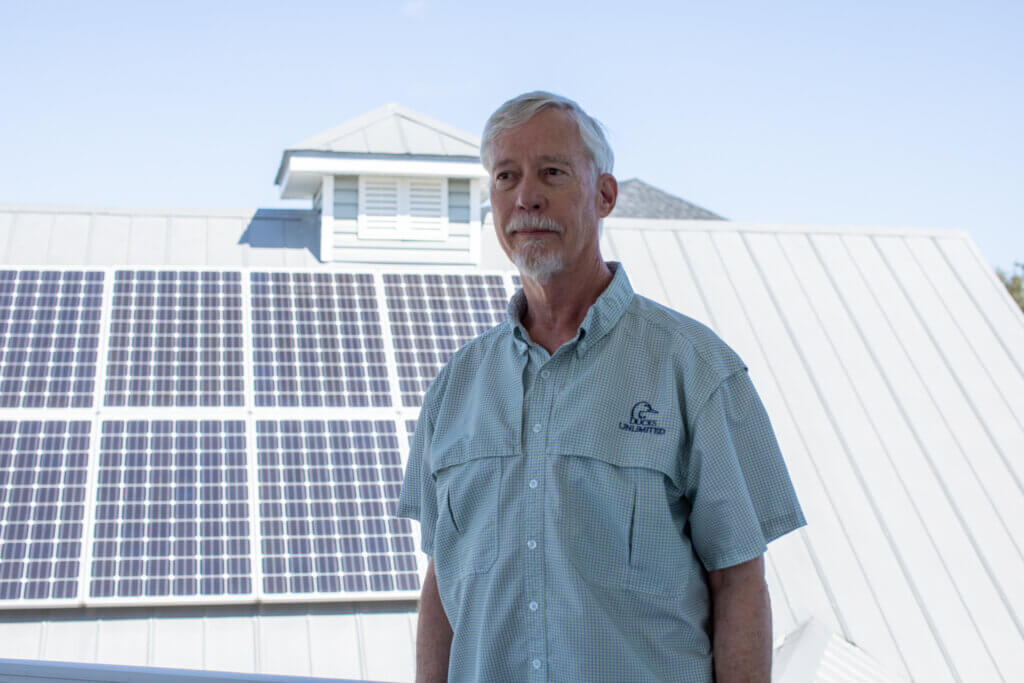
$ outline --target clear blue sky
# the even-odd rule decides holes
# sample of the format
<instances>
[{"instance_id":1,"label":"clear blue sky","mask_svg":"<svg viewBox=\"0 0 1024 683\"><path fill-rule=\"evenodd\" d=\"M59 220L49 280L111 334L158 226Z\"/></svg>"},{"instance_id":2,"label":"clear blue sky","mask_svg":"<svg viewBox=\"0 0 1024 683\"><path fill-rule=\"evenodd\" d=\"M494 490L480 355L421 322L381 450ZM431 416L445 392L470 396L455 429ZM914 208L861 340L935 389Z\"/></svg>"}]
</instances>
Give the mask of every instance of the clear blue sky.
<instances>
[{"instance_id":1,"label":"clear blue sky","mask_svg":"<svg viewBox=\"0 0 1024 683\"><path fill-rule=\"evenodd\" d=\"M239 208L284 206L272 182L283 148L392 100L475 134L498 103L524 90L542 88L572 96L608 126L617 157L616 176L637 177L730 218L743 221L965 229L992 264L1006 269L1024 258L1024 5L1016 2L587 2L456 3L427 0L363 2L65 2L0 0L0 202L127 207Z\"/></svg>"}]
</instances>

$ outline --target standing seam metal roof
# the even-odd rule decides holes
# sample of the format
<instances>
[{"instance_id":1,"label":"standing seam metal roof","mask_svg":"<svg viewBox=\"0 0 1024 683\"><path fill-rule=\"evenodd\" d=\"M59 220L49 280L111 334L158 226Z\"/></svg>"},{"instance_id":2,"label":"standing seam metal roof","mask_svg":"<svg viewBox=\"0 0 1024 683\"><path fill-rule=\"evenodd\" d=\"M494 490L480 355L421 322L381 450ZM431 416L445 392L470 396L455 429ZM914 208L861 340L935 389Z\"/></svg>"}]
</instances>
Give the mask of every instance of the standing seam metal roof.
<instances>
[{"instance_id":1,"label":"standing seam metal roof","mask_svg":"<svg viewBox=\"0 0 1024 683\"><path fill-rule=\"evenodd\" d=\"M919 681L1013 680L1024 665L1024 455L1024 317L965 232L763 225L704 220L611 219L607 219L601 253L623 262L637 291L708 324L744 358L770 416L810 525L771 544L767 557L775 631L782 637L812 618L871 656L887 671ZM131 212L0 206L0 263L37 266L132 265L334 268L317 262L305 237L313 212ZM510 268L485 225L482 269ZM13 656L2 643L23 643L34 637L3 623L0 656Z\"/></svg>"}]
</instances>

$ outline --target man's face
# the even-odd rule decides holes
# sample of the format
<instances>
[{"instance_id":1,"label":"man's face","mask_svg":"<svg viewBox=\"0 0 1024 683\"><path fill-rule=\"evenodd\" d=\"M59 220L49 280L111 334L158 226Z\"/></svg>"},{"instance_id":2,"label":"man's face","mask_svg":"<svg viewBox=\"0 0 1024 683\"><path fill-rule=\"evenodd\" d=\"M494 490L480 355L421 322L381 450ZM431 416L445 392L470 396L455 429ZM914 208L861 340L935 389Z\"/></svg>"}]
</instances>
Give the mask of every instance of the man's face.
<instances>
[{"instance_id":1,"label":"man's face","mask_svg":"<svg viewBox=\"0 0 1024 683\"><path fill-rule=\"evenodd\" d=\"M508 256L524 275L542 282L552 275L568 269L588 258L598 258L598 220L610 211L598 190L599 183L595 177L575 122L566 111L547 107L520 126L504 132L493 143L490 196L498 240Z\"/></svg>"}]
</instances>

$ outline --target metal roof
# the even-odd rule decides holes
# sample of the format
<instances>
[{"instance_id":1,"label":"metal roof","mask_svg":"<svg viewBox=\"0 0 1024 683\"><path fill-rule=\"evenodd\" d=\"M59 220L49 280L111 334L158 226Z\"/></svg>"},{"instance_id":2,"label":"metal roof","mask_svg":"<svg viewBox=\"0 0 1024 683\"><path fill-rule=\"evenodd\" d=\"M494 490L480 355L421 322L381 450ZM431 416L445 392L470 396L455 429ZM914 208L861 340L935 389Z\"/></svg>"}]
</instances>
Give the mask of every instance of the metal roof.
<instances>
[{"instance_id":1,"label":"metal roof","mask_svg":"<svg viewBox=\"0 0 1024 683\"><path fill-rule=\"evenodd\" d=\"M635 178L620 182L617 202L611 216L619 218L697 219L712 220L725 220L720 216Z\"/></svg>"},{"instance_id":2,"label":"metal roof","mask_svg":"<svg viewBox=\"0 0 1024 683\"><path fill-rule=\"evenodd\" d=\"M773 664L773 679L789 683L897 683L905 680L886 671L861 649L849 643L817 622L812 618L787 637L782 645L776 649Z\"/></svg>"},{"instance_id":3,"label":"metal roof","mask_svg":"<svg viewBox=\"0 0 1024 683\"><path fill-rule=\"evenodd\" d=\"M447 159L466 161L479 161L480 138L395 103L390 103L379 108L301 141L287 148L283 153L275 178L275 184L281 184L286 166L291 156L346 156L394 158Z\"/></svg>"},{"instance_id":4,"label":"metal roof","mask_svg":"<svg viewBox=\"0 0 1024 683\"><path fill-rule=\"evenodd\" d=\"M290 147L291 151L310 151L437 156L460 156L479 157L480 141L477 137L395 103L390 103L384 106L308 138Z\"/></svg>"},{"instance_id":5,"label":"metal roof","mask_svg":"<svg viewBox=\"0 0 1024 683\"><path fill-rule=\"evenodd\" d=\"M166 668L377 681L412 680L415 636L415 605L407 602L398 605L346 603L337 604L182 608L153 608L26 611L0 614L0 658L105 665ZM6 681L13 671L3 669L0 661L0 678ZM138 672L132 680L152 680L145 672ZM97 680L80 674L72 680ZM47 671L47 680L53 680L55 672ZM112 675L98 680L115 680Z\"/></svg>"},{"instance_id":6,"label":"metal roof","mask_svg":"<svg viewBox=\"0 0 1024 683\"><path fill-rule=\"evenodd\" d=\"M319 267L320 214L311 210L260 209L256 210L193 211L172 209L130 210L78 207L0 206L0 263L16 265L164 266Z\"/></svg>"},{"instance_id":7,"label":"metal roof","mask_svg":"<svg viewBox=\"0 0 1024 683\"><path fill-rule=\"evenodd\" d=\"M765 402L810 525L773 543L767 555L775 633L782 637L812 619L869 655L888 674L923 681L1012 680L1024 666L1024 438L1024 317L965 232L767 225L718 221L610 217L606 221L601 253L623 262L637 291L708 324L741 354ZM0 206L0 263L43 266L134 265L333 268L315 261L312 211L138 212ZM19 657L21 647L43 656L66 637L36 613L18 625L0 614L0 656ZM311 644L333 626L303 617L282 630L281 639L293 639L291 674L311 670ZM484 227L481 269L510 268L488 225ZM155 609L149 629L178 629L205 643L193 628ZM111 645L108 662L135 663L131 649ZM114 628L95 611L92 629ZM219 649L213 640L203 646L213 657Z\"/></svg>"},{"instance_id":8,"label":"metal roof","mask_svg":"<svg viewBox=\"0 0 1024 683\"><path fill-rule=\"evenodd\" d=\"M768 411L810 525L771 544L767 557L776 634L787 634L812 617L867 653L889 672L921 681L1013 680L1024 665L1024 404L1024 317L965 232L764 225L711 221L612 219L606 219L601 254L623 262L637 291L709 325L743 357ZM505 258L491 240L484 242L485 264L493 268Z\"/></svg>"}]
</instances>

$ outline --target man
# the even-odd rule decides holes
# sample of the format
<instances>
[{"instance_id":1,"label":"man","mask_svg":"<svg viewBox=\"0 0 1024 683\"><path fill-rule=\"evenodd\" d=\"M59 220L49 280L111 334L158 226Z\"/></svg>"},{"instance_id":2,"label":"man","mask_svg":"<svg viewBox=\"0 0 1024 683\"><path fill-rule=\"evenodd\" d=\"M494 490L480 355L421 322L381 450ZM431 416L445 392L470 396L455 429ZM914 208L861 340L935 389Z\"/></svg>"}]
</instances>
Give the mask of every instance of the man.
<instances>
[{"instance_id":1,"label":"man","mask_svg":"<svg viewBox=\"0 0 1024 683\"><path fill-rule=\"evenodd\" d=\"M598 244L600 221L614 209L618 186L612 174L612 154L599 125L569 99L536 91L505 102L486 123L480 156L490 175L491 204L498 241L522 274L523 288L510 302L508 320L468 343L451 358L426 394L414 437L398 511L421 522L423 551L431 557L420 601L417 659L419 680L496 681L769 681L772 623L762 560L768 541L805 524L767 417L740 359L704 325L634 294L622 266L602 261Z\"/></svg>"}]
</instances>

